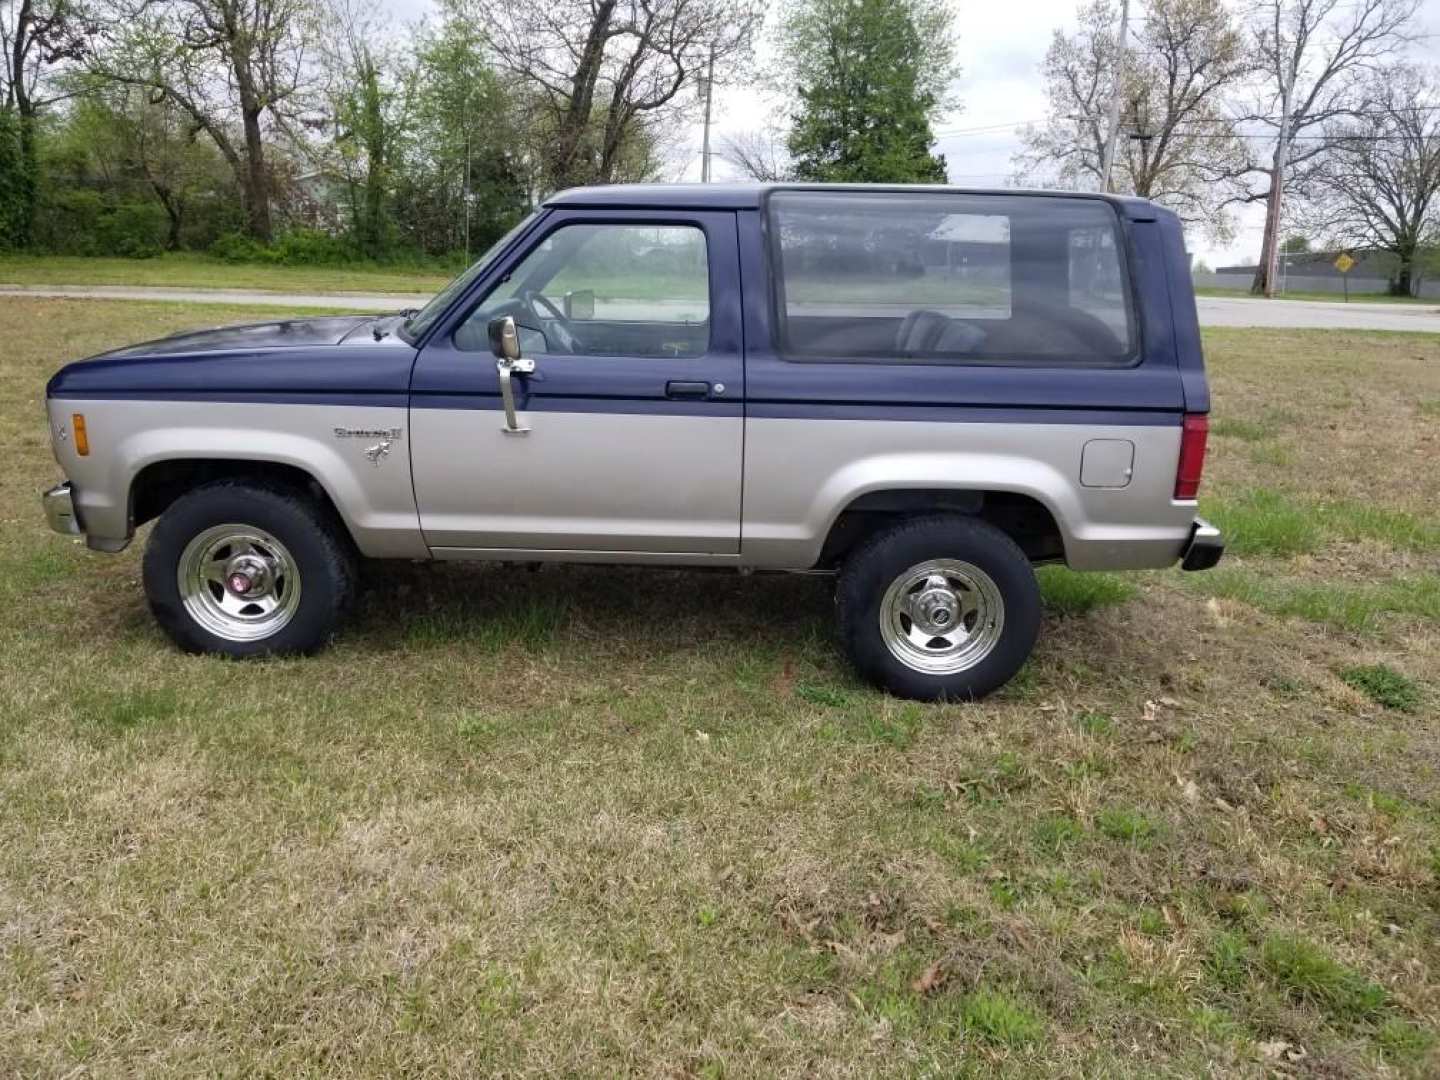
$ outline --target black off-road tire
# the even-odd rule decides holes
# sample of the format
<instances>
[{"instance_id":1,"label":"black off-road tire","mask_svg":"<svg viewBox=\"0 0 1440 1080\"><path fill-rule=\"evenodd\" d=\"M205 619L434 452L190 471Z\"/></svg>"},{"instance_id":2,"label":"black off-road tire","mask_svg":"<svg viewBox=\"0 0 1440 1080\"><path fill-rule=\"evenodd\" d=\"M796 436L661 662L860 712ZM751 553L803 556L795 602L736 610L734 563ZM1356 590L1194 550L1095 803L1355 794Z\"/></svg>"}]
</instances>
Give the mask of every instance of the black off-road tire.
<instances>
[{"instance_id":1,"label":"black off-road tire","mask_svg":"<svg viewBox=\"0 0 1440 1080\"><path fill-rule=\"evenodd\" d=\"M837 615L842 645L861 677L898 696L923 700L972 700L984 697L1009 681L1030 656L1038 635L1041 613L1040 591L1029 559L1008 535L984 521L959 515L937 515L908 519L867 539L844 561L836 592ZM993 584L1003 609L1003 620L993 646L971 666L952 673L936 674L916 669L896 655L882 633L881 608L888 588L914 568L936 559L957 560L981 570Z\"/></svg>"},{"instance_id":2,"label":"black off-road tire","mask_svg":"<svg viewBox=\"0 0 1440 1080\"><path fill-rule=\"evenodd\" d=\"M144 587L153 616L175 643L185 651L246 658L315 652L329 643L353 599L357 580L356 556L351 541L331 509L299 488L253 481L219 480L194 489L170 504L153 528L143 560ZM178 578L182 556L190 542L205 531L223 525L240 525L264 531L283 544L300 578L299 598L289 620L269 635L256 640L234 641L210 631L186 608Z\"/></svg>"}]
</instances>

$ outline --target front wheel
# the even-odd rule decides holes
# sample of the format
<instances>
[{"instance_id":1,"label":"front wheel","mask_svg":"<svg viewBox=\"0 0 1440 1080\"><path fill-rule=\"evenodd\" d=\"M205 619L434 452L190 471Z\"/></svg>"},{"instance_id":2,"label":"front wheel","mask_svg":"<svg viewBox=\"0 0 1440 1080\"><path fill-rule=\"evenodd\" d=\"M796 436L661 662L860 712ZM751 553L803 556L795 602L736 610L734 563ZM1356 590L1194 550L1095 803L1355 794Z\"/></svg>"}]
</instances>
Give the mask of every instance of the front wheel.
<instances>
[{"instance_id":1,"label":"front wheel","mask_svg":"<svg viewBox=\"0 0 1440 1080\"><path fill-rule=\"evenodd\" d=\"M987 523L958 515L910 519L867 540L847 559L840 576L836 597L841 638L852 662L863 677L898 696L921 699L979 699L1006 683L1028 659L1038 635L1041 607L1038 585L1028 559L1009 536Z\"/></svg>"},{"instance_id":2,"label":"front wheel","mask_svg":"<svg viewBox=\"0 0 1440 1080\"><path fill-rule=\"evenodd\" d=\"M328 642L351 598L355 577L354 559L339 526L311 499L295 490L241 482L222 481L202 486L181 497L166 510L152 532L143 564L145 588L154 617L173 640L187 651L242 657L312 652Z\"/></svg>"}]
</instances>

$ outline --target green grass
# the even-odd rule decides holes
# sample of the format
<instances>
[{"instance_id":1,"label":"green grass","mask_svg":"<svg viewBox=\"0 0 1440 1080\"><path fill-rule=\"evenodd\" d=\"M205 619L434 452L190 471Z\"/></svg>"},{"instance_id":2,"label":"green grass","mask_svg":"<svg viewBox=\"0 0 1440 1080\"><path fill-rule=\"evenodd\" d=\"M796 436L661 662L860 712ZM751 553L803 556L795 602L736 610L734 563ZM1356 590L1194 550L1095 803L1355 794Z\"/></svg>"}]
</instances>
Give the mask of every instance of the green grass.
<instances>
[{"instance_id":1,"label":"green grass","mask_svg":"<svg viewBox=\"0 0 1440 1080\"><path fill-rule=\"evenodd\" d=\"M1440 575L1405 576L1365 585L1298 581L1225 565L1184 581L1187 587L1209 595L1237 600L1276 616L1296 616L1314 622L1357 632L1376 631L1384 615L1413 616L1429 620L1440 620Z\"/></svg>"},{"instance_id":2,"label":"green grass","mask_svg":"<svg viewBox=\"0 0 1440 1080\"><path fill-rule=\"evenodd\" d=\"M1205 497L1203 512L1226 532L1228 548L1235 554L1288 556L1313 553L1328 539L1357 540L1379 540L1398 550L1424 552L1440 550L1440 525L1409 512L1356 500L1326 500L1293 496L1258 487L1231 495ZM1261 463L1284 466L1293 464L1289 455L1265 457Z\"/></svg>"},{"instance_id":3,"label":"green grass","mask_svg":"<svg viewBox=\"0 0 1440 1080\"><path fill-rule=\"evenodd\" d=\"M1245 441L1258 441L1269 437L1273 432L1264 424L1243 419L1223 418L1212 418L1210 425L1210 433L1221 438L1234 438Z\"/></svg>"},{"instance_id":4,"label":"green grass","mask_svg":"<svg viewBox=\"0 0 1440 1080\"><path fill-rule=\"evenodd\" d=\"M1155 823L1139 810L1118 807L1105 809L1097 816L1096 825L1100 832L1111 839L1128 843L1142 843L1154 837L1157 831Z\"/></svg>"},{"instance_id":5,"label":"green grass","mask_svg":"<svg viewBox=\"0 0 1440 1080\"><path fill-rule=\"evenodd\" d=\"M1318 1006L1338 1019L1346 1021L1364 1021L1379 1019L1387 1009L1389 998L1384 988L1334 960L1319 946L1303 937L1277 934L1266 938L1260 952L1261 965L1266 974L1293 1000Z\"/></svg>"},{"instance_id":6,"label":"green grass","mask_svg":"<svg viewBox=\"0 0 1440 1080\"><path fill-rule=\"evenodd\" d=\"M1256 489L1231 496L1205 497L1202 513L1222 529L1227 538L1227 550L1235 554L1294 555L1314 551L1320 544L1321 531L1314 514L1271 491Z\"/></svg>"},{"instance_id":7,"label":"green grass","mask_svg":"<svg viewBox=\"0 0 1440 1080\"><path fill-rule=\"evenodd\" d=\"M981 990L970 995L963 1005L962 1016L966 1029L988 1042L1010 1048L1024 1047L1040 1039L1044 1035L1045 1026L1042 1019L1033 1011L1001 992Z\"/></svg>"},{"instance_id":8,"label":"green grass","mask_svg":"<svg viewBox=\"0 0 1440 1080\"><path fill-rule=\"evenodd\" d=\"M1044 566L1037 569L1043 602L1048 610L1060 615L1083 615L1096 609L1124 603L1136 595L1136 587L1132 582L1118 575L1098 572L1076 572L1062 566Z\"/></svg>"},{"instance_id":9,"label":"green grass","mask_svg":"<svg viewBox=\"0 0 1440 1080\"><path fill-rule=\"evenodd\" d=\"M234 289L307 293L362 292L426 294L435 292L454 275L443 270L390 268L362 265L339 267L272 266L228 263L199 254L173 253L150 259L94 258L71 256L34 256L0 252L0 284L43 286L141 286L196 289Z\"/></svg>"},{"instance_id":10,"label":"green grass","mask_svg":"<svg viewBox=\"0 0 1440 1080\"><path fill-rule=\"evenodd\" d=\"M1411 679L1385 664L1349 666L1338 673L1341 680L1383 707L1406 712L1415 712L1419 708L1422 698L1420 687Z\"/></svg>"},{"instance_id":11,"label":"green grass","mask_svg":"<svg viewBox=\"0 0 1440 1080\"><path fill-rule=\"evenodd\" d=\"M1218 439L1205 497L1237 503L1259 488L1314 516L1319 536L1310 554L1242 553L1214 572L1091 576L1045 569L1046 608L1036 653L1010 687L982 703L903 703L859 683L836 648L831 590L813 578L596 567L369 564L355 613L331 648L311 658L243 664L181 654L154 627L138 584L144 539L119 556L99 556L45 530L35 494L57 479L41 412L44 378L65 359L192 326L275 316L275 311L36 299L0 300L9 332L0 373L0 522L0 1071L8 1075L984 1076L1251 1076L1281 1068L1327 1076L1440 1076L1435 890L1440 879L1440 733L1429 712L1440 674L1440 584L1429 543L1440 492L1415 402L1440 398L1440 341L1420 335L1207 331L1216 410L1284 433L1272 440ZM1422 694L1416 713L1365 705L1337 676L1360 661L1402 673ZM1367 506L1395 515L1351 526L1324 510ZM1247 451L1276 443L1295 461L1258 467ZM1297 604L1328 623L1275 615ZM1304 1059L1265 1057L1281 1039Z\"/></svg>"}]
</instances>

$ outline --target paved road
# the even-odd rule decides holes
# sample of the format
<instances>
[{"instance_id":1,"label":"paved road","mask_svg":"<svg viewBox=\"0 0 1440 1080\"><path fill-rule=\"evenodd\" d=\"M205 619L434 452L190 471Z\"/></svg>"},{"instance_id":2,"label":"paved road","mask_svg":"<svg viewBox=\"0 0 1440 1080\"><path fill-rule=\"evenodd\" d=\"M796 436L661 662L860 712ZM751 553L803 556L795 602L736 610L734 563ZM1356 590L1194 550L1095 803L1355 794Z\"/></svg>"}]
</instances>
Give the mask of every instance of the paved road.
<instances>
[{"instance_id":1,"label":"paved road","mask_svg":"<svg viewBox=\"0 0 1440 1080\"><path fill-rule=\"evenodd\" d=\"M1311 301L1260 300L1206 296L1198 299L1201 323L1206 326L1402 330L1440 333L1440 303L1388 304ZM103 286L85 287L0 285L0 296L21 295L43 297L102 298L265 306L319 307L382 312L424 305L430 294L307 294L225 290Z\"/></svg>"},{"instance_id":2,"label":"paved road","mask_svg":"<svg viewBox=\"0 0 1440 1080\"><path fill-rule=\"evenodd\" d=\"M1395 330L1440 333L1440 301L1411 304L1269 300L1206 296L1197 298L1201 324L1207 326Z\"/></svg>"}]
</instances>

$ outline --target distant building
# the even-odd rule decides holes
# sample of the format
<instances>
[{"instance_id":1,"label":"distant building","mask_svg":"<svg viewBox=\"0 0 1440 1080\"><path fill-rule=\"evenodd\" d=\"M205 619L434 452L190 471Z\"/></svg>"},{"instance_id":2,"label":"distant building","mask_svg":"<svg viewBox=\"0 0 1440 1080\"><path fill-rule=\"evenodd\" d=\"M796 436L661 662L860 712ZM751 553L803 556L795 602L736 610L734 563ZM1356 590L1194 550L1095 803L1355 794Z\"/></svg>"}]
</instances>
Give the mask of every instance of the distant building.
<instances>
[{"instance_id":1,"label":"distant building","mask_svg":"<svg viewBox=\"0 0 1440 1080\"><path fill-rule=\"evenodd\" d=\"M1394 257L1387 252L1357 250L1351 249L1346 251L1356 262L1345 276L1333 265L1342 251L1338 250L1282 253L1279 261L1278 290L1284 292L1319 292L1341 294L1348 290L1351 295L1382 294L1387 292L1395 263ZM1212 273L1196 272L1195 279L1196 286L1243 291L1249 290L1258 266L1251 264L1220 266ZM1415 277L1417 295L1424 297L1440 297L1440 280L1429 280L1417 269Z\"/></svg>"}]
</instances>

